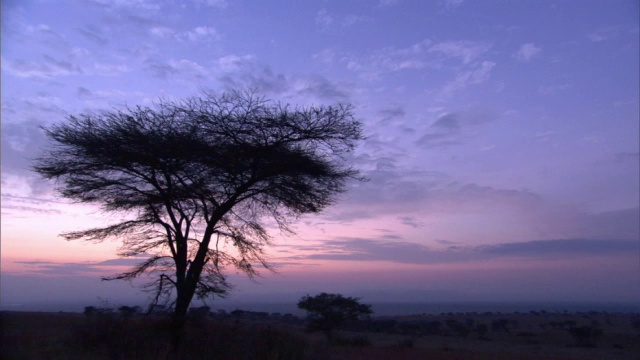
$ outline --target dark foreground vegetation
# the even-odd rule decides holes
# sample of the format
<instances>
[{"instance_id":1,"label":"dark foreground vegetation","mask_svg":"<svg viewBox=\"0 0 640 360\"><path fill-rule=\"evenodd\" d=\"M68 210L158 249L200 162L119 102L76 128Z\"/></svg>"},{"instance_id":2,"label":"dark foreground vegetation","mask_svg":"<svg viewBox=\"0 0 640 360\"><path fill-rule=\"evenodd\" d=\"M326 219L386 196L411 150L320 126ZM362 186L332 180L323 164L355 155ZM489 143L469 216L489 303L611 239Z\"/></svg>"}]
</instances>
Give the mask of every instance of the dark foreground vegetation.
<instances>
[{"instance_id":1,"label":"dark foreground vegetation","mask_svg":"<svg viewBox=\"0 0 640 360\"><path fill-rule=\"evenodd\" d=\"M181 346L177 349L171 349L171 317L164 315L141 315L125 316L121 313L95 313L88 315L69 313L33 313L5 312L1 314L2 328L2 359L215 359L298 359L313 358L314 348L302 334L275 322L249 322L230 317L226 319L200 318L191 318L185 326Z\"/></svg>"},{"instance_id":2,"label":"dark foreground vegetation","mask_svg":"<svg viewBox=\"0 0 640 360\"><path fill-rule=\"evenodd\" d=\"M489 313L450 313L396 317L378 317L344 324L329 341L323 333L308 332L305 319L288 314L274 314L238 310L231 312L210 312L208 308L199 308L191 310L180 349L171 349L170 317L163 314L143 315L136 308L123 307L110 311L88 307L85 314L8 312L0 313L1 334L0 359L374 359L636 359L640 351L640 314L618 314L599 312L577 313L556 313L536 312L511 314Z\"/></svg>"}]
</instances>

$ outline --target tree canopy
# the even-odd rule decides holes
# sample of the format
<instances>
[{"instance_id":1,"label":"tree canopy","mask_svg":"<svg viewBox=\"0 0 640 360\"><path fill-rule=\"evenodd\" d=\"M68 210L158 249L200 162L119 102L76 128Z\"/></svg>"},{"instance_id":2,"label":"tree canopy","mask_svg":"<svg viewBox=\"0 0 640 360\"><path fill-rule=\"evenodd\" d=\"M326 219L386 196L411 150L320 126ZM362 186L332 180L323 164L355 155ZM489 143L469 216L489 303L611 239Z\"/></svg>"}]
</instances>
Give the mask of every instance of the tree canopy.
<instances>
[{"instance_id":1,"label":"tree canopy","mask_svg":"<svg viewBox=\"0 0 640 360\"><path fill-rule=\"evenodd\" d=\"M184 315L194 295L203 298L214 294L223 295L229 287L222 269L232 266L252 276L257 274L256 265L270 268L264 256L264 247L272 241L264 225L269 217L285 232L290 231L289 221L302 214L317 213L334 202L337 194L344 192L347 179L357 178L357 171L346 164L345 157L362 138L361 125L354 117L352 107L347 105L295 108L265 99L250 92L233 91L220 95L204 92L199 96L180 101L161 100L153 106L67 116L67 121L46 128L45 133L53 143L34 165L34 170L45 178L57 180L57 189L62 196L81 203L99 204L105 212L127 214L126 220L108 226L64 233L63 238L96 241L115 238L124 242L118 255L127 257L145 255L150 257L129 271L107 279L132 279L146 273L153 275L148 288L156 293L155 300L171 298L176 314Z\"/></svg>"},{"instance_id":2,"label":"tree canopy","mask_svg":"<svg viewBox=\"0 0 640 360\"><path fill-rule=\"evenodd\" d=\"M345 322L358 320L361 316L365 316L373 313L370 305L360 304L359 298L345 297L339 294L334 294L322 293L315 296L307 295L300 299L297 307L308 312L309 325L311 329L322 331L326 333L329 338L331 331Z\"/></svg>"}]
</instances>

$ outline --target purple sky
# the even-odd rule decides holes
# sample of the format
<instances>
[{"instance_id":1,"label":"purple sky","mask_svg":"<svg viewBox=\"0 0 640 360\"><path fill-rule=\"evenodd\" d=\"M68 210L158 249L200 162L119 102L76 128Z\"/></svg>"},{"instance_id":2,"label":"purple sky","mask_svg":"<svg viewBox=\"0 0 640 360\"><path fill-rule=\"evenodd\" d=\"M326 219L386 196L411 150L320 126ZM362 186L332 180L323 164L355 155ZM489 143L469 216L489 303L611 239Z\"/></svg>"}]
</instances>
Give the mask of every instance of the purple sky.
<instances>
[{"instance_id":1,"label":"purple sky","mask_svg":"<svg viewBox=\"0 0 640 360\"><path fill-rule=\"evenodd\" d=\"M159 98L182 98L198 94L199 90L255 89L271 99L298 105L351 103L364 126L366 138L350 160L371 181L352 184L339 203L320 215L299 219L296 236L284 237L276 231L269 255L279 274L266 273L256 284L233 274L237 288L230 299L277 299L293 302L306 293L331 291L383 301L415 300L602 301L640 302L639 9L638 1L465 1L461 0L299 1L177 1L125 0L57 1L2 1L2 308L33 302L95 301L96 297L117 299L146 298L127 284L100 283L99 277L117 272L133 259L116 259L117 243L88 244L62 241L58 233L116 221L125 215L106 215L91 207L73 205L55 195L52 183L41 182L28 166L46 144L39 127L63 121L68 114L150 104Z\"/></svg>"}]
</instances>

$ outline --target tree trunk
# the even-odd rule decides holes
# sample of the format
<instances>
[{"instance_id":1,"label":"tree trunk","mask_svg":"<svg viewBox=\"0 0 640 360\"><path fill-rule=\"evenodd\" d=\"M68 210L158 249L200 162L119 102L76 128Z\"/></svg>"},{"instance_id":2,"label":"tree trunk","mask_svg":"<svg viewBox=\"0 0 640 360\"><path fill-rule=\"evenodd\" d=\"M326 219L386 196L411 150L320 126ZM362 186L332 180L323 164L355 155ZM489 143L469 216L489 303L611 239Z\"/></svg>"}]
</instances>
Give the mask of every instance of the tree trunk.
<instances>
[{"instance_id":1,"label":"tree trunk","mask_svg":"<svg viewBox=\"0 0 640 360\"><path fill-rule=\"evenodd\" d=\"M172 344L172 358L179 358L180 351L184 336L185 326L187 319L187 312L191 301L195 291L195 287L193 288L189 286L188 282L183 282L181 288L177 289L177 297L171 326Z\"/></svg>"},{"instance_id":2,"label":"tree trunk","mask_svg":"<svg viewBox=\"0 0 640 360\"><path fill-rule=\"evenodd\" d=\"M170 354L169 358L177 359L181 357L180 355L183 341L186 321L186 317L174 314L171 324L171 341Z\"/></svg>"},{"instance_id":3,"label":"tree trunk","mask_svg":"<svg viewBox=\"0 0 640 360\"><path fill-rule=\"evenodd\" d=\"M203 238L202 242L195 257L188 268L183 272L185 275L182 281L178 281L176 288L177 294L176 304L174 314L177 317L186 317L187 311L195 293L202 271L206 261L206 253L212 232L208 232Z\"/></svg>"},{"instance_id":4,"label":"tree trunk","mask_svg":"<svg viewBox=\"0 0 640 360\"><path fill-rule=\"evenodd\" d=\"M190 295L188 289L182 289L182 291L178 290L177 295L176 303L174 311L174 316L177 317L185 318L193 295L193 290ZM187 286L184 287L187 288Z\"/></svg>"}]
</instances>

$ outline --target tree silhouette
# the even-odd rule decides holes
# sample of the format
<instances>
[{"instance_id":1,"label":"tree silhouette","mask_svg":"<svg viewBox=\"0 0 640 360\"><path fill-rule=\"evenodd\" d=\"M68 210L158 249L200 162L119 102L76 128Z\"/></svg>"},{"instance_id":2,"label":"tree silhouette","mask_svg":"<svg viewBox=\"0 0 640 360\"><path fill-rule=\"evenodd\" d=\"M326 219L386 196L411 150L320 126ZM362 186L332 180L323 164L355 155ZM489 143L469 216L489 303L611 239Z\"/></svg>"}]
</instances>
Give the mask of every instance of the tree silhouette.
<instances>
[{"instance_id":1,"label":"tree silhouette","mask_svg":"<svg viewBox=\"0 0 640 360\"><path fill-rule=\"evenodd\" d=\"M246 92L233 91L217 96L209 92L181 101L161 100L154 106L68 116L68 121L44 129L52 144L34 164L34 170L45 178L57 180L58 190L63 197L82 203L98 204L106 212L126 215L126 219L113 225L61 234L67 240L82 239L96 243L112 237L123 241L118 255L126 257L145 255L147 259L127 272L106 279L132 279L148 272L151 280L145 286L155 294L153 305L164 299L178 317L184 317L193 297L224 296L229 288L223 269L234 267L252 277L262 268L271 268L264 258L264 248L272 240L263 224L270 218L283 232L291 232L288 221L302 214L317 213L335 201L336 195L344 191L346 180L357 177L357 171L345 164L345 157L362 138L361 125L354 117L351 106L292 108Z\"/></svg>"},{"instance_id":2,"label":"tree silhouette","mask_svg":"<svg viewBox=\"0 0 640 360\"><path fill-rule=\"evenodd\" d=\"M331 331L347 321L353 321L358 319L362 316L368 315L372 313L371 306L359 303L359 298L345 297L339 294L332 294L322 293L315 296L305 296L301 298L298 304L298 308L308 311L309 327L312 329L322 331L326 334L327 338L331 339Z\"/></svg>"}]
</instances>

